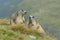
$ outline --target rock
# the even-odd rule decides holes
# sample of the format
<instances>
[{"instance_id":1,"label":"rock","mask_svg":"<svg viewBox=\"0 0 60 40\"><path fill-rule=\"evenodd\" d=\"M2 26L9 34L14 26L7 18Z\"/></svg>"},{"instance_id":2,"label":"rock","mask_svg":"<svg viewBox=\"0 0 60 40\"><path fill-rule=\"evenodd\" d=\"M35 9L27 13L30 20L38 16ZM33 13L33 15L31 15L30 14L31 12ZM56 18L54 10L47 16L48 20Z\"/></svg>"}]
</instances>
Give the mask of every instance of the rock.
<instances>
[{"instance_id":1,"label":"rock","mask_svg":"<svg viewBox=\"0 0 60 40\"><path fill-rule=\"evenodd\" d=\"M32 40L36 40L36 37L32 35L28 35L30 39L31 38Z\"/></svg>"}]
</instances>

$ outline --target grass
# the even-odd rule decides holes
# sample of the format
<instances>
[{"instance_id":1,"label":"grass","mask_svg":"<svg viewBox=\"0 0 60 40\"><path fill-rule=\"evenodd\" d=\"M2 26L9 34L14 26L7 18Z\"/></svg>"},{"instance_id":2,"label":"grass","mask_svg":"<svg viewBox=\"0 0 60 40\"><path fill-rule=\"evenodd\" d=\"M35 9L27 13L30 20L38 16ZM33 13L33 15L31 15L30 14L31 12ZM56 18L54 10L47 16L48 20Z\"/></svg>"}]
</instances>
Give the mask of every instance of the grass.
<instances>
[{"instance_id":1,"label":"grass","mask_svg":"<svg viewBox=\"0 0 60 40\"><path fill-rule=\"evenodd\" d=\"M0 19L0 21L3 21L3 22L0 22L0 40L34 40L30 38L29 35L34 35L36 38L35 40L56 40L56 38L53 37L48 37L44 39L44 38L43 38L39 35L40 34L33 30L32 29L28 29L24 24L22 25L11 26L11 25L9 25L9 20L7 21L7 19ZM5 22L7 22L5 23ZM7 23L8 23L8 24ZM6 25L7 24L7 25Z\"/></svg>"}]
</instances>

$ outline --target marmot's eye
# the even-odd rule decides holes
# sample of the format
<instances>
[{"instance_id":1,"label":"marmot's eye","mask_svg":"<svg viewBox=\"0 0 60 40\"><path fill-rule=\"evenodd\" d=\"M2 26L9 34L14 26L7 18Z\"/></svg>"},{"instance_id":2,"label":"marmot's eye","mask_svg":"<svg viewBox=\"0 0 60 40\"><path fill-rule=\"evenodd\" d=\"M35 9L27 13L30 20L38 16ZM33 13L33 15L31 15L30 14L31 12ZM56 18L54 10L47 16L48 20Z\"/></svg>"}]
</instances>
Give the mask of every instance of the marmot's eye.
<instances>
[{"instance_id":1,"label":"marmot's eye","mask_svg":"<svg viewBox=\"0 0 60 40\"><path fill-rule=\"evenodd\" d=\"M23 11L22 9L21 11Z\"/></svg>"},{"instance_id":2,"label":"marmot's eye","mask_svg":"<svg viewBox=\"0 0 60 40\"><path fill-rule=\"evenodd\" d=\"M33 18L35 18L34 15Z\"/></svg>"}]
</instances>

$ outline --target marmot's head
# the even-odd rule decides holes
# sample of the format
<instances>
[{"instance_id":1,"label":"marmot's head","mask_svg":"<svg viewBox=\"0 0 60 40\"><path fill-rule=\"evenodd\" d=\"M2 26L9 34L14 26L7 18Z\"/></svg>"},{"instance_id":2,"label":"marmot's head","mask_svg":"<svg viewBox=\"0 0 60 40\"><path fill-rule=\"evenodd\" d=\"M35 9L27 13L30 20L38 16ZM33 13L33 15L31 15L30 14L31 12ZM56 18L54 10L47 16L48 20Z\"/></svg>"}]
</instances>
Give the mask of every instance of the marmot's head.
<instances>
[{"instance_id":1,"label":"marmot's head","mask_svg":"<svg viewBox=\"0 0 60 40\"><path fill-rule=\"evenodd\" d=\"M29 20L31 20L35 19L35 17L31 15L29 16Z\"/></svg>"},{"instance_id":2,"label":"marmot's head","mask_svg":"<svg viewBox=\"0 0 60 40\"><path fill-rule=\"evenodd\" d=\"M21 10L18 11L18 14L23 15L25 15L27 13L26 10L21 9Z\"/></svg>"}]
</instances>

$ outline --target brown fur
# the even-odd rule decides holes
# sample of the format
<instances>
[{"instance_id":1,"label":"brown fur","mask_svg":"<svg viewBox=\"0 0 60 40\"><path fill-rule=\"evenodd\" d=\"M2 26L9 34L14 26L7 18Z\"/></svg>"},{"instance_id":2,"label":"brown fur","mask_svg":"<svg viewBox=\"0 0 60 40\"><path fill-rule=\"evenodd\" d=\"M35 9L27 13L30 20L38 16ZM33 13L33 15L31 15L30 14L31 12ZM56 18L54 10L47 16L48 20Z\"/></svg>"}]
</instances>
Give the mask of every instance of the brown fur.
<instances>
[{"instance_id":1,"label":"brown fur","mask_svg":"<svg viewBox=\"0 0 60 40\"><path fill-rule=\"evenodd\" d=\"M25 12L21 10L16 13L14 15L13 13L10 19L10 24L13 25L24 23L25 19L24 16Z\"/></svg>"},{"instance_id":2,"label":"brown fur","mask_svg":"<svg viewBox=\"0 0 60 40\"><path fill-rule=\"evenodd\" d=\"M28 27L34 29L32 30L36 30L39 34L40 32L40 35L45 36L46 34L44 30L40 24L35 21L37 20L33 19L29 19L28 23Z\"/></svg>"}]
</instances>

